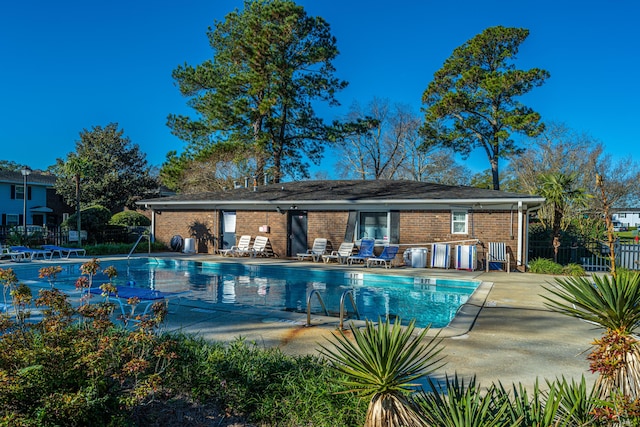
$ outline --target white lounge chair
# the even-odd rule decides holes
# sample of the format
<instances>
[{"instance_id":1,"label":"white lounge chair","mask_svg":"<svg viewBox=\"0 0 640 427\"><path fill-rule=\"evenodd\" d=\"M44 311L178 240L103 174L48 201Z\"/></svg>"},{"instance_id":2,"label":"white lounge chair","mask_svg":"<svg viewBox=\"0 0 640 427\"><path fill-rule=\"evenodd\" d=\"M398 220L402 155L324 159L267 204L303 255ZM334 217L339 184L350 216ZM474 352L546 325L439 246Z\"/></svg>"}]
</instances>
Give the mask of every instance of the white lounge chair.
<instances>
[{"instance_id":1,"label":"white lounge chair","mask_svg":"<svg viewBox=\"0 0 640 427\"><path fill-rule=\"evenodd\" d=\"M491 263L498 263L505 264L507 273L510 273L510 256L506 248L506 244L502 242L488 242L488 249L486 259L486 272L489 272Z\"/></svg>"},{"instance_id":2,"label":"white lounge chair","mask_svg":"<svg viewBox=\"0 0 640 427\"><path fill-rule=\"evenodd\" d=\"M269 243L268 237L262 236L257 236L254 240L253 246L251 248L249 253L251 257L263 256L265 257L276 256L271 247Z\"/></svg>"},{"instance_id":3,"label":"white lounge chair","mask_svg":"<svg viewBox=\"0 0 640 427\"><path fill-rule=\"evenodd\" d=\"M43 249L48 250L52 252L52 258L56 253L61 258L70 258L71 255L82 256L86 256L86 250L82 248L63 247L56 245L42 245Z\"/></svg>"},{"instance_id":4,"label":"white lounge chair","mask_svg":"<svg viewBox=\"0 0 640 427\"><path fill-rule=\"evenodd\" d=\"M320 261L321 257L325 254L327 245L327 238L315 238L312 248L307 250L307 252L303 253L297 253L297 259L301 261L308 259L310 259L316 262Z\"/></svg>"},{"instance_id":5,"label":"white lounge chair","mask_svg":"<svg viewBox=\"0 0 640 427\"><path fill-rule=\"evenodd\" d=\"M238 243L230 248L226 249L222 249L219 251L222 256L238 256L249 255L250 248L252 236L248 235L244 235L239 238Z\"/></svg>"},{"instance_id":6,"label":"white lounge chair","mask_svg":"<svg viewBox=\"0 0 640 427\"><path fill-rule=\"evenodd\" d=\"M322 255L322 258L325 263L329 263L330 261L335 260L341 264L345 264L347 262L347 258L352 255L354 246L354 242L343 242L337 251L333 251L329 254Z\"/></svg>"}]
</instances>

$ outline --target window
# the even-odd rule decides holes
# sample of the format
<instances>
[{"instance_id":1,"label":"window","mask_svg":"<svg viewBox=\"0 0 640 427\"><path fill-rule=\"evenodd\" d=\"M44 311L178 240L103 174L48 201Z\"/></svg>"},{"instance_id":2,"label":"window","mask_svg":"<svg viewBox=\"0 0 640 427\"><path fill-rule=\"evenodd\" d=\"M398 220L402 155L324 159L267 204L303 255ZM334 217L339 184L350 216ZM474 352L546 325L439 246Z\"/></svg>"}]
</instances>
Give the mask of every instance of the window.
<instances>
[{"instance_id":1,"label":"window","mask_svg":"<svg viewBox=\"0 0 640 427\"><path fill-rule=\"evenodd\" d=\"M626 213L619 213L618 216L618 218L625 218L627 217Z\"/></svg>"},{"instance_id":2,"label":"window","mask_svg":"<svg viewBox=\"0 0 640 427\"><path fill-rule=\"evenodd\" d=\"M19 225L19 216L15 214L7 214L6 217L6 225L9 226L15 226Z\"/></svg>"},{"instance_id":3,"label":"window","mask_svg":"<svg viewBox=\"0 0 640 427\"><path fill-rule=\"evenodd\" d=\"M360 212L359 218L358 235L358 239L367 238L372 238L378 240L388 240L389 236L388 212Z\"/></svg>"},{"instance_id":4,"label":"window","mask_svg":"<svg viewBox=\"0 0 640 427\"><path fill-rule=\"evenodd\" d=\"M464 211L452 211L452 217L451 230L452 234L467 234L468 224L468 212Z\"/></svg>"},{"instance_id":5,"label":"window","mask_svg":"<svg viewBox=\"0 0 640 427\"><path fill-rule=\"evenodd\" d=\"M24 187L22 186L15 186L15 199L24 199Z\"/></svg>"}]
</instances>

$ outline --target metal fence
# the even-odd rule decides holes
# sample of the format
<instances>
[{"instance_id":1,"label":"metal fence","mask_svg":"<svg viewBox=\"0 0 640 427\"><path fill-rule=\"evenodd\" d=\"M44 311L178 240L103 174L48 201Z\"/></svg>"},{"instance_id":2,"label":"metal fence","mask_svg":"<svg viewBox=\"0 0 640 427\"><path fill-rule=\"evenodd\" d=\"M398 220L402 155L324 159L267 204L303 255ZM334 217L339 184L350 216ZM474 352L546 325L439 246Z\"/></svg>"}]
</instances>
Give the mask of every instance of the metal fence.
<instances>
[{"instance_id":1,"label":"metal fence","mask_svg":"<svg viewBox=\"0 0 640 427\"><path fill-rule=\"evenodd\" d=\"M27 226L26 230L21 226L0 226L0 244L16 243L32 245L36 246L44 244L65 245L72 243L77 243L77 237L73 240L74 232L70 235L69 231L61 227L51 227ZM134 227L112 226L105 226L101 230L89 233L85 241L83 237L83 244L87 243L92 244L115 243L134 243L141 234L148 232L149 227Z\"/></svg>"},{"instance_id":2,"label":"metal fence","mask_svg":"<svg viewBox=\"0 0 640 427\"><path fill-rule=\"evenodd\" d=\"M558 249L556 260L554 250L549 241L529 241L529 261L533 260L537 258L544 258L553 260L562 265L566 265L570 263L574 263L582 265L588 271L607 271L610 267L610 250L607 242L600 240L590 239L578 239L569 244L563 244ZM617 241L614 248L616 255L616 266L634 270L640 270L640 244L634 240L629 240L625 241Z\"/></svg>"}]
</instances>

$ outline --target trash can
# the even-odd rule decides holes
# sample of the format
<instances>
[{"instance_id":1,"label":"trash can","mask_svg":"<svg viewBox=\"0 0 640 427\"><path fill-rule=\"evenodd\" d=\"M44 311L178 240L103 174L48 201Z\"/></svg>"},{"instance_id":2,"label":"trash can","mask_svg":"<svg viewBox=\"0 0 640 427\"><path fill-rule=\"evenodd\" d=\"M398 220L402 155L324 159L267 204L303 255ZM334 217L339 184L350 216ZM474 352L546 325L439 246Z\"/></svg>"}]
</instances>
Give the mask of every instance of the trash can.
<instances>
[{"instance_id":1,"label":"trash can","mask_svg":"<svg viewBox=\"0 0 640 427\"><path fill-rule=\"evenodd\" d=\"M185 238L184 241L184 248L183 252L186 253L196 253L195 246L195 239L193 238Z\"/></svg>"},{"instance_id":2,"label":"trash can","mask_svg":"<svg viewBox=\"0 0 640 427\"><path fill-rule=\"evenodd\" d=\"M404 256L405 264L414 268L425 268L427 264L427 256L428 248L409 248L404 252Z\"/></svg>"}]
</instances>

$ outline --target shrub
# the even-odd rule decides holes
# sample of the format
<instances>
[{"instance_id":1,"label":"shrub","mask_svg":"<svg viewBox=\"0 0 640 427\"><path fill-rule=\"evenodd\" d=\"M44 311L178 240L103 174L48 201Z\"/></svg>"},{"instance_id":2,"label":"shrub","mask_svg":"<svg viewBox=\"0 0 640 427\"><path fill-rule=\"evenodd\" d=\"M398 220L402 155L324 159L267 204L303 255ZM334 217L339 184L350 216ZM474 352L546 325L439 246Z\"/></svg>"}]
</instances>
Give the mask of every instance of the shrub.
<instances>
[{"instance_id":1,"label":"shrub","mask_svg":"<svg viewBox=\"0 0 640 427\"><path fill-rule=\"evenodd\" d=\"M543 258L536 258L529 263L529 271L533 273L542 274L548 274L559 275L563 274L563 267L559 264L549 259Z\"/></svg>"},{"instance_id":2,"label":"shrub","mask_svg":"<svg viewBox=\"0 0 640 427\"><path fill-rule=\"evenodd\" d=\"M563 274L569 276L584 276L587 274L581 264L571 263L563 267Z\"/></svg>"},{"instance_id":3,"label":"shrub","mask_svg":"<svg viewBox=\"0 0 640 427\"><path fill-rule=\"evenodd\" d=\"M149 218L139 212L133 211L128 210L114 214L110 219L109 224L114 225L118 225L130 227L141 226L150 226L151 222Z\"/></svg>"},{"instance_id":4,"label":"shrub","mask_svg":"<svg viewBox=\"0 0 640 427\"><path fill-rule=\"evenodd\" d=\"M83 230L86 230L89 235L98 232L108 223L111 218L111 212L105 207L98 205L94 205L81 210L81 226ZM73 213L67 220L62 223L62 226L71 230L76 230L77 226L77 214Z\"/></svg>"}]
</instances>

